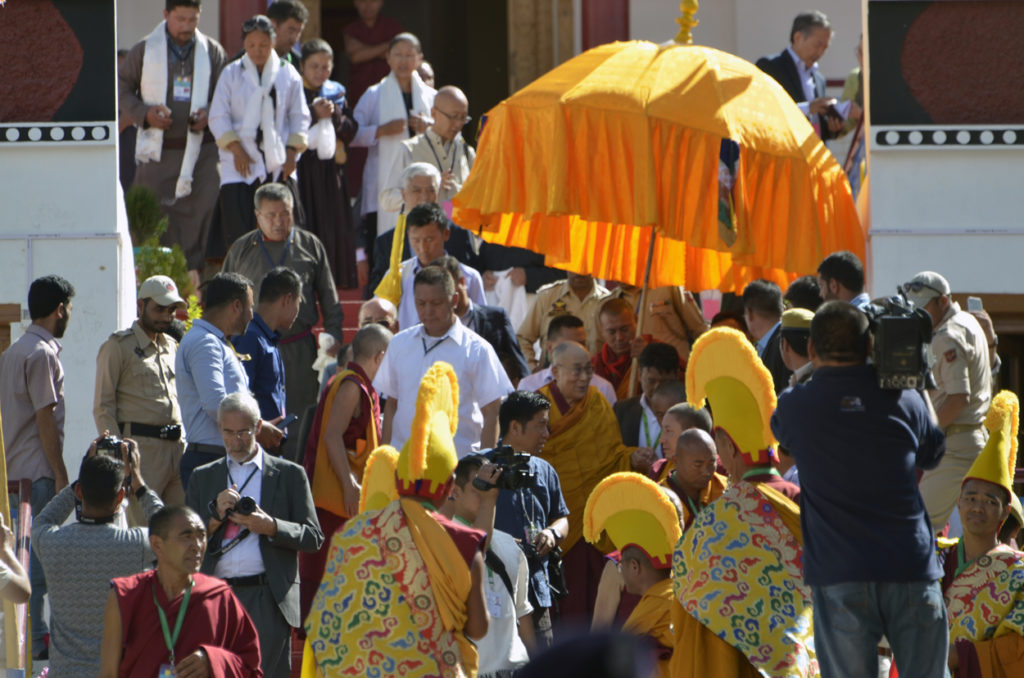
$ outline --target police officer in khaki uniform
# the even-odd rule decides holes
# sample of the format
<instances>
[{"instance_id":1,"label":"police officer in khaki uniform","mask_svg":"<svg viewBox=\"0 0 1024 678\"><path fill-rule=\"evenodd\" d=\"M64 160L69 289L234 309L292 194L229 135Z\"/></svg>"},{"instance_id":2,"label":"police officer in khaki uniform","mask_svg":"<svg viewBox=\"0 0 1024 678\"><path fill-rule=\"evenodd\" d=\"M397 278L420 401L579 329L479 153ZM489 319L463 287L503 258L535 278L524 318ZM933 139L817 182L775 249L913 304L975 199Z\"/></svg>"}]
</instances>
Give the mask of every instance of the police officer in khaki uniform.
<instances>
[{"instance_id":1,"label":"police officer in khaki uniform","mask_svg":"<svg viewBox=\"0 0 1024 678\"><path fill-rule=\"evenodd\" d=\"M924 271L902 286L908 299L928 312L934 322L931 346L933 357L932 373L938 387L929 393L941 428L946 433L946 452L939 465L922 476L919 487L934 530L939 531L944 528L955 506L964 477L986 442L987 436L983 423L991 401L991 375L988 344L985 334L975 317L964 311L950 299L951 288L946 279L937 272Z\"/></svg>"},{"instance_id":2,"label":"police officer in khaki uniform","mask_svg":"<svg viewBox=\"0 0 1024 678\"><path fill-rule=\"evenodd\" d=\"M177 308L186 306L173 280L165 276L154 276L144 281L138 292L138 317L130 328L115 333L101 346L97 359L97 373L94 402L94 417L98 431L132 438L138 443L143 481L169 505L183 504L185 497L178 469L185 445L174 377L177 343L166 334ZM134 524L145 525L142 507L133 499L130 508L130 518Z\"/></svg>"},{"instance_id":3,"label":"police officer in khaki uniform","mask_svg":"<svg viewBox=\"0 0 1024 678\"><path fill-rule=\"evenodd\" d=\"M599 335L597 314L602 302L610 293L606 288L598 284L591 276L569 273L566 280L555 282L539 288L527 314L517 331L517 338L531 370L536 371L540 365L535 356L534 343L539 340L543 342L547 336L548 326L553 318L560 315L571 314L583 320L587 338L587 348L591 355L599 351L603 342Z\"/></svg>"},{"instance_id":4,"label":"police officer in khaki uniform","mask_svg":"<svg viewBox=\"0 0 1024 678\"><path fill-rule=\"evenodd\" d=\"M643 317L642 328L643 334L651 336L654 341L668 344L674 347L682 360L688 360L691 344L710 327L692 294L679 286L666 286L648 290L646 305L641 311ZM612 298L623 298L634 308L639 308L642 292L640 287L621 284L609 293Z\"/></svg>"}]
</instances>

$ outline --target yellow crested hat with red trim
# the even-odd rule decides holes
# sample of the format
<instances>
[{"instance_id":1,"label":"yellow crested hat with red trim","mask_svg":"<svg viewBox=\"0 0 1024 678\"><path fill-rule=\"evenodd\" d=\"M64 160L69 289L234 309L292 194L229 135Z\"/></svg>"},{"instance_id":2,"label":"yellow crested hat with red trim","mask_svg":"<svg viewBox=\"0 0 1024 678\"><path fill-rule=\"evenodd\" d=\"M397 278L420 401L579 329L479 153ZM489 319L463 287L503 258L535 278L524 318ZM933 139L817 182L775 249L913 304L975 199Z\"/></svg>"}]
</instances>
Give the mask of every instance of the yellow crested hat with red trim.
<instances>
[{"instance_id":1,"label":"yellow crested hat with red trim","mask_svg":"<svg viewBox=\"0 0 1024 678\"><path fill-rule=\"evenodd\" d=\"M674 548L682 533L679 514L661 487L645 476L632 472L619 472L606 477L592 491L585 506L583 518L583 535L590 543L597 543L604 532L620 551L632 546L642 549L656 569L666 569L670 567Z\"/></svg>"},{"instance_id":2,"label":"yellow crested hat with red trim","mask_svg":"<svg viewBox=\"0 0 1024 678\"><path fill-rule=\"evenodd\" d=\"M433 501L438 507L458 462L454 439L458 423L459 388L456 374L450 364L440 361L433 364L421 379L409 438L400 452L395 473L398 494L404 496L414 495Z\"/></svg>"},{"instance_id":3,"label":"yellow crested hat with red trim","mask_svg":"<svg viewBox=\"0 0 1024 678\"><path fill-rule=\"evenodd\" d=\"M716 429L722 429L733 441L748 467L766 466L779 462L775 439L770 428L770 419L777 402L771 375L744 334L732 328L718 327L702 334L693 345L687 365L685 380L689 403L698 409L709 403Z\"/></svg>"},{"instance_id":4,"label":"yellow crested hat with red trim","mask_svg":"<svg viewBox=\"0 0 1024 678\"><path fill-rule=\"evenodd\" d=\"M1013 484L1018 446L1019 412L1020 405L1017 395L1010 391L1002 390L993 398L984 424L989 432L988 441L965 475L964 482L970 479L978 479L992 483L1005 489L1014 497Z\"/></svg>"},{"instance_id":5,"label":"yellow crested hat with red trim","mask_svg":"<svg viewBox=\"0 0 1024 678\"><path fill-rule=\"evenodd\" d=\"M367 460L363 475L359 503L359 512L374 511L382 509L388 504L398 498L395 481L395 473L400 453L393 447L389 445L382 445L373 450Z\"/></svg>"}]
</instances>

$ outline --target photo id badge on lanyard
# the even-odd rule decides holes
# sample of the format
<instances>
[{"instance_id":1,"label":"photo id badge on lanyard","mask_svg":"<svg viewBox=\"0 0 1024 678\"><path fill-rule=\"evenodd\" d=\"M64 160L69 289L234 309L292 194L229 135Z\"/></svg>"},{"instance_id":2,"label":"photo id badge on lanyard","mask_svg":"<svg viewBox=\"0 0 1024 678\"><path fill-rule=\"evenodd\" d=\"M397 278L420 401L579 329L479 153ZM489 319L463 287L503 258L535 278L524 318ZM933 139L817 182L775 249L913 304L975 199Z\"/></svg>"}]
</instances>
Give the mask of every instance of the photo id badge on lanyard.
<instances>
[{"instance_id":1,"label":"photo id badge on lanyard","mask_svg":"<svg viewBox=\"0 0 1024 678\"><path fill-rule=\"evenodd\" d=\"M172 95L173 101L180 102L191 102L191 75L175 75L173 82L173 86Z\"/></svg>"},{"instance_id":2,"label":"photo id badge on lanyard","mask_svg":"<svg viewBox=\"0 0 1024 678\"><path fill-rule=\"evenodd\" d=\"M157 610L163 637L169 653L169 662L161 665L158 674L158 678L173 678L176 674L174 649L179 638L190 597L193 584L191 581L185 591L183 599L176 618L173 634L169 628L167 617L156 596L156 585L154 581L152 592L154 604Z\"/></svg>"}]
</instances>

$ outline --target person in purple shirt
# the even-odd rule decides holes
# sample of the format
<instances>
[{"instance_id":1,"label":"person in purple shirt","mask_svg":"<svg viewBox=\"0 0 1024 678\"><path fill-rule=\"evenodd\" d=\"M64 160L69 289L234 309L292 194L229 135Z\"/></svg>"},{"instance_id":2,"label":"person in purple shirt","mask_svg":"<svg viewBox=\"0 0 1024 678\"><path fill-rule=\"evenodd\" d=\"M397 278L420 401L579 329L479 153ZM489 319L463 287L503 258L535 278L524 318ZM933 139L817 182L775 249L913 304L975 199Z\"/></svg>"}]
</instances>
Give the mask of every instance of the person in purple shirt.
<instances>
[{"instance_id":1,"label":"person in purple shirt","mask_svg":"<svg viewBox=\"0 0 1024 678\"><path fill-rule=\"evenodd\" d=\"M232 341L238 353L249 357L241 363L248 376L250 390L259 404L261 419L276 425L286 413L285 380L285 367L277 346L280 339L280 331L289 329L297 316L301 300L301 279L295 271L285 266L274 267L266 274L260 284L258 305L245 333Z\"/></svg>"}]
</instances>

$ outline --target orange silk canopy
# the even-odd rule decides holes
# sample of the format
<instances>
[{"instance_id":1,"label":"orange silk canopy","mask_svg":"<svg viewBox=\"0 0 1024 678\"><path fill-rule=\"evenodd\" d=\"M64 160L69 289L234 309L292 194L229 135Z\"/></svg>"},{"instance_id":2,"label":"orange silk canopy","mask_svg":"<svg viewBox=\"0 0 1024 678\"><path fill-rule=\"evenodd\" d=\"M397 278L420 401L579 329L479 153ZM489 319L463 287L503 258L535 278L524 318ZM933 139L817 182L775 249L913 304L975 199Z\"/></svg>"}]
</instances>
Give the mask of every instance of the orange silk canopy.
<instances>
[{"instance_id":1,"label":"orange silk canopy","mask_svg":"<svg viewBox=\"0 0 1024 678\"><path fill-rule=\"evenodd\" d=\"M525 248L545 254L548 265L641 286L652 232L656 232L650 286L681 285L694 290L738 291L752 278L767 277L784 286L797 275L813 273L826 254L845 248L864 258L865 241L845 174L788 95L771 77L740 57L706 47L634 41L596 47L560 65L488 112L473 171L455 200L455 221L491 242ZM732 182L732 229L726 233L719 221L722 140L738 144L738 162Z\"/></svg>"}]
</instances>

